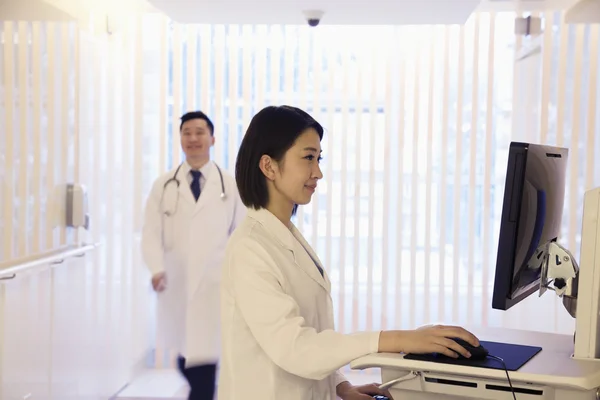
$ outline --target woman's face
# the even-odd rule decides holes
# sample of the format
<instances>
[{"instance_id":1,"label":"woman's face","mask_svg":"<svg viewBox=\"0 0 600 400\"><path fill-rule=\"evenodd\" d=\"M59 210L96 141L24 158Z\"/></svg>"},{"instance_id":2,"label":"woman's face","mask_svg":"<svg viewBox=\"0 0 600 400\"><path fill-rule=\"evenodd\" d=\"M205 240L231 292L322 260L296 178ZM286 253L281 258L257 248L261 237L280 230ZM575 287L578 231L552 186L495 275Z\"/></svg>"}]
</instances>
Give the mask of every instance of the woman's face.
<instances>
[{"instance_id":1,"label":"woman's face","mask_svg":"<svg viewBox=\"0 0 600 400\"><path fill-rule=\"evenodd\" d=\"M321 151L319 134L311 127L298 136L294 144L285 154L280 163L270 159L264 160L266 156L263 157L261 168L271 183L269 193L270 202L277 201L287 202L292 205L297 204L301 205L308 204L317 186L317 181L323 177L319 164Z\"/></svg>"}]
</instances>

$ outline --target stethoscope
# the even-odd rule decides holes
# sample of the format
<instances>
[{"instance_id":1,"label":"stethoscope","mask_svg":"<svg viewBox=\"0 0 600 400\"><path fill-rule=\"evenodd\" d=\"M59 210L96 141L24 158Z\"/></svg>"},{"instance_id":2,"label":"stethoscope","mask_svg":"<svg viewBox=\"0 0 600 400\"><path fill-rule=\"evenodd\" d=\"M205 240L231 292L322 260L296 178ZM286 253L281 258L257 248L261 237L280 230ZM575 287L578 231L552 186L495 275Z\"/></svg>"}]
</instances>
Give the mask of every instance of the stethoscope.
<instances>
[{"instance_id":1,"label":"stethoscope","mask_svg":"<svg viewBox=\"0 0 600 400\"><path fill-rule=\"evenodd\" d=\"M165 210L163 214L169 217L173 216L176 212L178 207L179 194L179 190L180 182L177 176L181 167L183 164L182 162L177 168L173 176L164 183L161 197L160 202L162 208L164 195L166 191L168 186L174 183L177 194L175 202L175 206L172 212ZM227 196L226 195L223 176L220 167L215 163L213 163L217 169L220 178L221 188L221 194L220 196L222 200L225 200Z\"/></svg>"}]
</instances>

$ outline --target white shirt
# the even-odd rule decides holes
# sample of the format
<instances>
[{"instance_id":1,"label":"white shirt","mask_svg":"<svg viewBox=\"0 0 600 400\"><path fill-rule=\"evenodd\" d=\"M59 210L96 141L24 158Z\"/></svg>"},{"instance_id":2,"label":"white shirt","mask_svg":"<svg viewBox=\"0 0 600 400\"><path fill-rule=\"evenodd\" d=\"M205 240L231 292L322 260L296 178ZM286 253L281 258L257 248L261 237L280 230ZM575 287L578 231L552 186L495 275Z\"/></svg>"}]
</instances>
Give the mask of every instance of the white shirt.
<instances>
[{"instance_id":1,"label":"white shirt","mask_svg":"<svg viewBox=\"0 0 600 400\"><path fill-rule=\"evenodd\" d=\"M201 194L204 189L208 176L212 169L211 166L212 161L209 161L198 170L201 172L200 184ZM180 170L181 176L185 176L189 188L192 182L193 178L191 172L192 168L187 161L184 161Z\"/></svg>"},{"instance_id":2,"label":"white shirt","mask_svg":"<svg viewBox=\"0 0 600 400\"><path fill-rule=\"evenodd\" d=\"M248 210L247 216L231 237L226 248L221 285L222 356L220 361L219 400L332 400L336 398L336 386L346 380L337 370L357 358L378 351L379 332L341 334L334 330L333 305L330 292L331 284L326 273L321 274L315 265L323 265L295 226L288 228L267 210Z\"/></svg>"}]
</instances>

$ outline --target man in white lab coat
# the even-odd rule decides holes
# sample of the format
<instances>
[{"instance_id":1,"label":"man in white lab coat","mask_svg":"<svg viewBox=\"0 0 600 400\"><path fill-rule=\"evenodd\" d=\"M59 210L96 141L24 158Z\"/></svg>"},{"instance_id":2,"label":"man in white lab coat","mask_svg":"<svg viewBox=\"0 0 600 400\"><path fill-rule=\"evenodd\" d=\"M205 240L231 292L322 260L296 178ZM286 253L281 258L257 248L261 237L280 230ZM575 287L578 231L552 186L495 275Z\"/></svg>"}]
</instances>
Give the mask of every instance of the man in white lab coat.
<instances>
[{"instance_id":1,"label":"man in white lab coat","mask_svg":"<svg viewBox=\"0 0 600 400\"><path fill-rule=\"evenodd\" d=\"M245 215L246 208L241 201L234 178L210 160L210 149L215 142L213 122L203 113L198 111L182 115L180 129L181 145L186 157L184 162L155 181L147 201L142 236L142 256L152 275L152 286L158 294L158 330L164 347L178 351L178 367L191 386L189 400L212 400L214 396L216 370L220 346L219 293L220 269L225 247L229 237Z\"/></svg>"}]
</instances>

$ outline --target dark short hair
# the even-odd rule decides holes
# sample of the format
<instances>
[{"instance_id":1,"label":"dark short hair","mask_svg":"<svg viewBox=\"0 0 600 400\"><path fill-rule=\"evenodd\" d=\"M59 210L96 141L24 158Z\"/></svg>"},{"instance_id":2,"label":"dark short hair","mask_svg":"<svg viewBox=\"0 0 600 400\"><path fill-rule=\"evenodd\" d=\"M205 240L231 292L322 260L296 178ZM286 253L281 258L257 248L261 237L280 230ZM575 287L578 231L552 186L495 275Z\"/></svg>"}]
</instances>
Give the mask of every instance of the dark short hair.
<instances>
[{"instance_id":1,"label":"dark short hair","mask_svg":"<svg viewBox=\"0 0 600 400\"><path fill-rule=\"evenodd\" d=\"M201 111L192 111L194 112L189 112L184 114L181 118L180 131L181 132L184 123L190 120L196 119L200 119L205 120L210 130L211 136L214 136L214 126L212 122L208 116L204 113Z\"/></svg>"},{"instance_id":2,"label":"dark short hair","mask_svg":"<svg viewBox=\"0 0 600 400\"><path fill-rule=\"evenodd\" d=\"M299 108L284 105L282 106L269 106L264 108L253 117L240 146L237 157L235 169L235 176L238 189L241 199L245 206L249 208L260 209L266 207L269 199L266 178L260 168L259 163L262 156L267 155L276 161L281 161L286 153L293 145L298 137L309 128L315 129L321 140L323 136L323 127L307 113Z\"/></svg>"}]
</instances>

